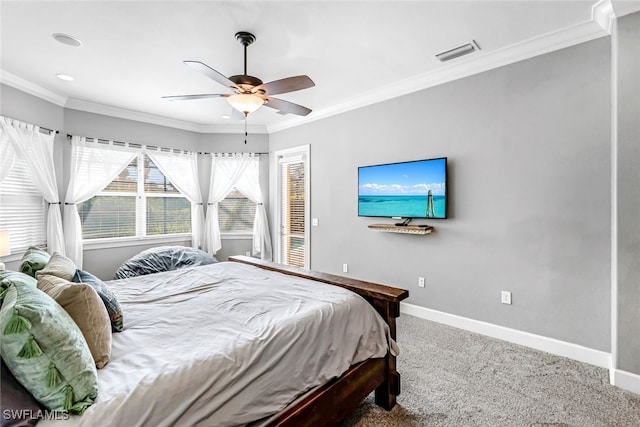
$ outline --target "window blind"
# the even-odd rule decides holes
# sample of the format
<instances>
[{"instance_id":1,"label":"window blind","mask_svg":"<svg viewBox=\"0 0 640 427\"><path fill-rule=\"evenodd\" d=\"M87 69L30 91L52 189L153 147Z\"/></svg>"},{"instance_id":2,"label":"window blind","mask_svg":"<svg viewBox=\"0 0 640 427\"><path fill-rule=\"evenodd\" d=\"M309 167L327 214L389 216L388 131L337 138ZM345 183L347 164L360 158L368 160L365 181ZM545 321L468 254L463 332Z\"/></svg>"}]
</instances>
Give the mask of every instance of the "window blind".
<instances>
[{"instance_id":1,"label":"window blind","mask_svg":"<svg viewBox=\"0 0 640 427\"><path fill-rule=\"evenodd\" d=\"M14 162L11 170L0 186L0 230L9 230L11 253L20 253L30 246L46 246L46 207L44 199L31 180L26 164L23 159L17 158Z\"/></svg>"},{"instance_id":2,"label":"window blind","mask_svg":"<svg viewBox=\"0 0 640 427\"><path fill-rule=\"evenodd\" d=\"M282 216L281 220L283 241L281 246L282 254L281 258L285 264L304 268L305 264L305 246L304 242L305 226L305 207L304 174L305 169L303 160L294 159L293 161L280 163L281 203L281 210Z\"/></svg>"},{"instance_id":3,"label":"window blind","mask_svg":"<svg viewBox=\"0 0 640 427\"><path fill-rule=\"evenodd\" d=\"M219 202L218 207L218 215L220 231L228 233L251 233L253 229L256 209L256 204L251 201L241 192L234 188L225 199Z\"/></svg>"}]
</instances>

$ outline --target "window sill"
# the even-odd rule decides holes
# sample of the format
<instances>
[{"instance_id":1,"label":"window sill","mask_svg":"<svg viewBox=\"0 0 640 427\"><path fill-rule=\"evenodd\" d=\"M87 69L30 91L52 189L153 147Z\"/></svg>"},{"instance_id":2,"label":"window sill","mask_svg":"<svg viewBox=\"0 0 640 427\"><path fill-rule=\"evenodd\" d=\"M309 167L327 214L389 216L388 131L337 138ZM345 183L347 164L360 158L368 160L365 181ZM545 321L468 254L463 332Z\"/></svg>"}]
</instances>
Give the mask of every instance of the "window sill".
<instances>
[{"instance_id":1,"label":"window sill","mask_svg":"<svg viewBox=\"0 0 640 427\"><path fill-rule=\"evenodd\" d=\"M183 243L186 241L191 241L191 234L175 234L177 235L163 236L135 237L136 238L120 238L98 239L90 241L83 241L83 250L93 250L113 248L149 245L158 244L170 244Z\"/></svg>"},{"instance_id":2,"label":"window sill","mask_svg":"<svg viewBox=\"0 0 640 427\"><path fill-rule=\"evenodd\" d=\"M221 239L224 240L251 240L253 236L252 235L251 233L221 233Z\"/></svg>"},{"instance_id":3,"label":"window sill","mask_svg":"<svg viewBox=\"0 0 640 427\"><path fill-rule=\"evenodd\" d=\"M22 250L19 252L15 252L10 255L8 255L0 257L0 261L5 263L16 262L20 261L26 251L27 250Z\"/></svg>"},{"instance_id":4,"label":"window sill","mask_svg":"<svg viewBox=\"0 0 640 427\"><path fill-rule=\"evenodd\" d=\"M83 241L83 250L95 250L122 247L140 246L158 244L172 244L183 243L187 240L190 244L191 238L191 234L178 234L167 236L151 236L147 237L98 239L90 241ZM221 233L221 240L251 240L253 234L241 233Z\"/></svg>"}]
</instances>

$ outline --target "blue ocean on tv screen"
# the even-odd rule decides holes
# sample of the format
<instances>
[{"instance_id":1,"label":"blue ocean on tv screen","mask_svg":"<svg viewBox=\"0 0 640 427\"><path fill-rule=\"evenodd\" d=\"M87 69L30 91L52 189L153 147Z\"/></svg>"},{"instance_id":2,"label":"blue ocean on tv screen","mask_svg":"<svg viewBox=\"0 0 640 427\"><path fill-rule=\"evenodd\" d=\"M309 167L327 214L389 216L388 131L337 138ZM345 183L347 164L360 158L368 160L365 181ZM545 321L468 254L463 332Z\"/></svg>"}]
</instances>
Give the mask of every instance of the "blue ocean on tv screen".
<instances>
[{"instance_id":1,"label":"blue ocean on tv screen","mask_svg":"<svg viewBox=\"0 0 640 427\"><path fill-rule=\"evenodd\" d=\"M427 217L427 195L360 195L358 198L358 215L363 216L388 217L407 217L422 218ZM445 218L446 200L445 195L433 195L433 201L435 214L434 218Z\"/></svg>"},{"instance_id":2,"label":"blue ocean on tv screen","mask_svg":"<svg viewBox=\"0 0 640 427\"><path fill-rule=\"evenodd\" d=\"M446 158L437 158L432 159L358 167L358 216L385 217L424 218L446 218L447 200L446 186L447 186Z\"/></svg>"}]
</instances>

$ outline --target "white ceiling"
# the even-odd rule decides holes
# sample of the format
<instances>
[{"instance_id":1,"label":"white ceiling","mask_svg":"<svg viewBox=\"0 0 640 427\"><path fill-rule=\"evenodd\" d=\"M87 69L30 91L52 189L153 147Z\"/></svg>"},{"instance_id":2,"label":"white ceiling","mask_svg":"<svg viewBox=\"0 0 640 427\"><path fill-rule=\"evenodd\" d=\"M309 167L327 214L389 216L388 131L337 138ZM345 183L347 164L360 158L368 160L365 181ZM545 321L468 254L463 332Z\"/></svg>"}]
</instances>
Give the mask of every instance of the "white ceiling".
<instances>
[{"instance_id":1,"label":"white ceiling","mask_svg":"<svg viewBox=\"0 0 640 427\"><path fill-rule=\"evenodd\" d=\"M239 1L228 2L208 1L3 1L1 5L1 81L69 107L202 131L223 129L236 130L240 124L221 117L230 112L230 107L223 98L192 101L170 102L159 99L164 95L207 93L226 93L222 86L184 65L183 60L200 60L225 75L242 74L243 49L233 36L239 30L255 33L256 41L248 49L248 73L266 82L298 74L307 74L316 82L315 88L277 96L283 99L307 106L313 110L305 121L422 88L475 68L489 68L518 59L517 53L528 56L603 35L605 30L592 14L595 0L549 1ZM272 109L263 107L248 117L252 129L277 130L302 121L297 116L281 116ZM434 55L475 39L483 50L445 64L436 60ZM51 33L66 33L83 41L82 47L72 47L56 42ZM57 73L71 74L76 80L67 83L56 78Z\"/></svg>"}]
</instances>

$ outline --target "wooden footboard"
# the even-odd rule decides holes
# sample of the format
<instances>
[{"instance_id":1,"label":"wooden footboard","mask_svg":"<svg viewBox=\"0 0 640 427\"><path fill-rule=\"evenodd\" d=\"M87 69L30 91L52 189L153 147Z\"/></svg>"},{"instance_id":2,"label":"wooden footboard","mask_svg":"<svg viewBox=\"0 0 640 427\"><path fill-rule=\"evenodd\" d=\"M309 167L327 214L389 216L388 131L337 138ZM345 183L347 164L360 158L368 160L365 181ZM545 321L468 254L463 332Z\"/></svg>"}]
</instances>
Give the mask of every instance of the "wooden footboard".
<instances>
[{"instance_id":1,"label":"wooden footboard","mask_svg":"<svg viewBox=\"0 0 640 427\"><path fill-rule=\"evenodd\" d=\"M375 390L375 403L389 411L396 403L396 396L400 394L400 376L396 369L396 357L388 352L385 358L371 359L353 366L340 377L318 388L315 392L288 408L268 425L273 426L328 426L335 425L357 407L365 397ZM399 303L410 295L407 290L345 277L307 270L244 256L230 256L229 261L247 264L265 269L346 288L362 296L373 306L389 326L392 338L396 340L396 319L400 313Z\"/></svg>"}]
</instances>

